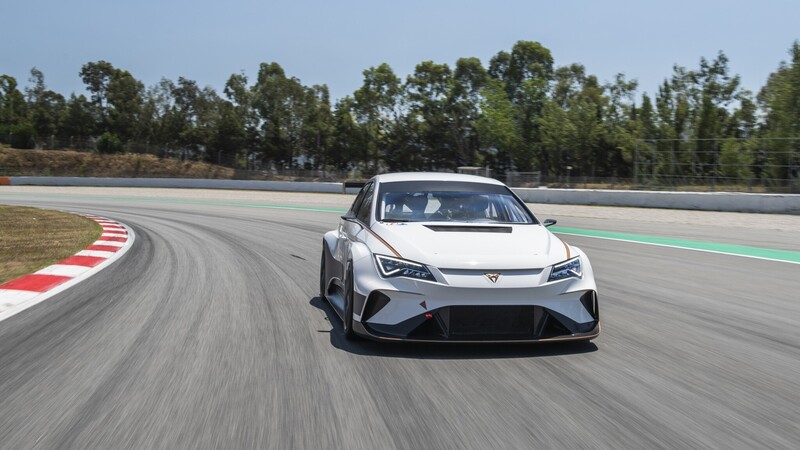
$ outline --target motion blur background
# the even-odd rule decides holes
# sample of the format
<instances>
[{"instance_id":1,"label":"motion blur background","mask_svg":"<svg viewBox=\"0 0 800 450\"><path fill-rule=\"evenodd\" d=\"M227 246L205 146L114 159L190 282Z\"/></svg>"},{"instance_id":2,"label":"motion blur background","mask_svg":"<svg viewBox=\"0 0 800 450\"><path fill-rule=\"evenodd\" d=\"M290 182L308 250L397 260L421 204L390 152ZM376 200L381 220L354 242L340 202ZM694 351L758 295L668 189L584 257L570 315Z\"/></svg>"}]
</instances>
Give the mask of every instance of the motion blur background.
<instances>
[{"instance_id":1,"label":"motion blur background","mask_svg":"<svg viewBox=\"0 0 800 450\"><path fill-rule=\"evenodd\" d=\"M362 179L381 172L410 170L463 171L493 176L517 186L562 186L769 192L798 192L800 160L800 46L793 18L800 16L796 2L672 2L670 6L581 1L548 6L523 2L405 2L401 5L379 5L357 1L330 3L306 0L285 6L238 0L221 6L207 2L141 2L136 9L89 0L66 4L51 1L11 2L3 32L8 43L0 51L0 142L16 149L65 149L98 153L127 153L219 165L232 170L207 170L216 176L249 179ZM0 155L0 175L86 175L86 167L42 163L43 156ZM167 176L141 170L141 162L115 163L132 165L129 176Z\"/></svg>"}]
</instances>

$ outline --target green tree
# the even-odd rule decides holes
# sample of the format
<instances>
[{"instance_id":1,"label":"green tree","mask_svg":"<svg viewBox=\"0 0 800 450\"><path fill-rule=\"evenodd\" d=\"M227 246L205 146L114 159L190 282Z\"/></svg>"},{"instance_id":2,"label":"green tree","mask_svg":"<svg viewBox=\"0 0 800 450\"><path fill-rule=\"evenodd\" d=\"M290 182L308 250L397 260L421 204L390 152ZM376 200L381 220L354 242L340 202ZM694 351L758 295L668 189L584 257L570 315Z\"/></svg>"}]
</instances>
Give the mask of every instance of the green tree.
<instances>
[{"instance_id":1,"label":"green tree","mask_svg":"<svg viewBox=\"0 0 800 450\"><path fill-rule=\"evenodd\" d=\"M781 62L777 70L770 75L767 82L758 95L758 102L764 114L763 137L779 138L770 142L768 150L768 161L773 168L770 176L778 178L800 177L797 167L800 156L800 140L783 140L787 138L800 138L800 41L795 41L789 51L791 59L789 63Z\"/></svg>"},{"instance_id":2,"label":"green tree","mask_svg":"<svg viewBox=\"0 0 800 450\"><path fill-rule=\"evenodd\" d=\"M169 130L177 136L177 145L183 159L187 158L213 160L217 150L213 147L218 117L216 107L220 99L214 91L208 87L200 89L194 80L179 77L171 92L173 100L173 105L167 117Z\"/></svg>"},{"instance_id":3,"label":"green tree","mask_svg":"<svg viewBox=\"0 0 800 450\"><path fill-rule=\"evenodd\" d=\"M94 112L98 130L103 130L107 129L107 92L108 86L116 70L112 64L106 61L101 60L96 62L90 62L82 66L80 73L81 78L91 95L92 104L94 105Z\"/></svg>"},{"instance_id":4,"label":"green tree","mask_svg":"<svg viewBox=\"0 0 800 450\"><path fill-rule=\"evenodd\" d=\"M526 41L518 41L513 47L511 52L505 79L510 98L521 104L527 99L525 84L532 80L550 81L553 76L553 58L550 51L538 42Z\"/></svg>"},{"instance_id":5,"label":"green tree","mask_svg":"<svg viewBox=\"0 0 800 450\"><path fill-rule=\"evenodd\" d=\"M218 115L213 132L211 146L217 153L214 162L231 165L236 161L240 151L244 148L245 142L245 129L243 119L231 102L220 99L217 102L216 108Z\"/></svg>"},{"instance_id":6,"label":"green tree","mask_svg":"<svg viewBox=\"0 0 800 450\"><path fill-rule=\"evenodd\" d=\"M149 154L163 155L165 150L175 141L175 135L169 132L168 127L169 122L168 118L173 108L172 90L176 87L170 80L163 78L158 82L144 90L136 132L139 140L145 144L144 150Z\"/></svg>"},{"instance_id":7,"label":"green tree","mask_svg":"<svg viewBox=\"0 0 800 450\"><path fill-rule=\"evenodd\" d=\"M607 100L602 110L602 118L605 128L601 144L596 155L595 168L597 174L607 177L623 176L628 178L631 174L630 165L636 144L636 140L642 133L642 122L638 120L634 98L638 84L637 80L626 80L625 75L620 73L615 76L614 82L604 85ZM646 117L645 122L652 121L653 111L648 97L647 111L643 113ZM652 127L652 123L646 126Z\"/></svg>"},{"instance_id":8,"label":"green tree","mask_svg":"<svg viewBox=\"0 0 800 450\"><path fill-rule=\"evenodd\" d=\"M788 63L782 62L776 71L771 74L766 84L761 91L758 98L761 107L765 114L765 127L774 137L800 137L800 41L795 41L789 51L792 60Z\"/></svg>"},{"instance_id":9,"label":"green tree","mask_svg":"<svg viewBox=\"0 0 800 450\"><path fill-rule=\"evenodd\" d=\"M26 90L28 105L29 121L34 130L35 139L43 146L48 146L50 138L54 136L57 130L59 123L59 119L65 108L65 101L62 95L47 89L45 84L43 72L34 67L31 71L31 77L29 81L33 84Z\"/></svg>"},{"instance_id":10,"label":"green tree","mask_svg":"<svg viewBox=\"0 0 800 450\"><path fill-rule=\"evenodd\" d=\"M253 106L258 114L261 125L261 140L264 157L274 161L278 167L292 167L295 163L295 158L303 153L302 148L302 140L303 118L305 117L306 91L298 79L287 77L282 67L278 63L261 63L257 80L252 88L253 100Z\"/></svg>"},{"instance_id":11,"label":"green tree","mask_svg":"<svg viewBox=\"0 0 800 450\"><path fill-rule=\"evenodd\" d=\"M659 155L669 154L671 159L681 164L681 174L685 175L704 176L715 175L721 142L733 129L731 125L731 111L735 109L737 99L743 99L738 76L731 76L728 64L728 59L724 53L719 52L716 58L709 62L706 58L701 58L698 70L691 70L675 65L670 80L665 80L656 97L656 103L659 114L661 139L672 139L673 141L660 143L658 147Z\"/></svg>"},{"instance_id":12,"label":"green tree","mask_svg":"<svg viewBox=\"0 0 800 450\"><path fill-rule=\"evenodd\" d=\"M7 75L0 75L0 126L10 127L26 121L27 117L27 106L24 96L18 89L16 79Z\"/></svg>"},{"instance_id":13,"label":"green tree","mask_svg":"<svg viewBox=\"0 0 800 450\"><path fill-rule=\"evenodd\" d=\"M523 171L533 170L537 166L546 173L548 169L547 154L541 151L541 137L539 132L540 120L542 116L553 76L553 59L549 50L537 42L527 41L518 41L513 47L511 53L501 51L491 59L488 74L493 78L503 82L507 96L514 106L514 119L521 138L512 156L514 167Z\"/></svg>"},{"instance_id":14,"label":"green tree","mask_svg":"<svg viewBox=\"0 0 800 450\"><path fill-rule=\"evenodd\" d=\"M324 167L330 155L332 136L334 127L330 101L330 95L326 85L316 85L306 90L305 116L303 120L302 131L302 146L309 163L316 168Z\"/></svg>"},{"instance_id":15,"label":"green tree","mask_svg":"<svg viewBox=\"0 0 800 450\"><path fill-rule=\"evenodd\" d=\"M199 89L194 81L179 77L178 81L162 80L159 87L167 91L168 100L164 105L164 112L161 119L160 134L164 138L164 152L168 155L176 151L184 160L190 153L198 150L198 144L195 133L195 115L194 110L195 102L199 94Z\"/></svg>"},{"instance_id":16,"label":"green tree","mask_svg":"<svg viewBox=\"0 0 800 450\"><path fill-rule=\"evenodd\" d=\"M751 168L753 161L753 156L752 149L755 145L755 141L749 142L733 139L728 139L723 142L721 149L719 162L721 175L726 178L727 183L745 182L751 179L753 174Z\"/></svg>"},{"instance_id":17,"label":"green tree","mask_svg":"<svg viewBox=\"0 0 800 450\"><path fill-rule=\"evenodd\" d=\"M418 143L428 169L439 168L445 168L454 169L459 161L457 148L450 130L450 125L453 120L449 97L452 87L452 72L447 64L437 64L430 61L425 61L417 65L413 74L408 77L405 86L408 97L409 114L413 117L409 120L418 122ZM405 150L410 151L414 148L410 146L404 146ZM400 159L409 160L411 154Z\"/></svg>"},{"instance_id":18,"label":"green tree","mask_svg":"<svg viewBox=\"0 0 800 450\"><path fill-rule=\"evenodd\" d=\"M356 120L355 102L352 97L347 96L337 102L334 108L333 115L333 131L331 139L331 151L326 160L326 163L331 165L338 169L343 170L351 169L357 161L364 161L368 157L363 140L365 136Z\"/></svg>"},{"instance_id":19,"label":"green tree","mask_svg":"<svg viewBox=\"0 0 800 450\"><path fill-rule=\"evenodd\" d=\"M733 110L724 132L725 136L740 138L748 138L756 132L758 125L758 119L757 114L758 108L752 92L748 90L741 90L736 97L739 106Z\"/></svg>"},{"instance_id":20,"label":"green tree","mask_svg":"<svg viewBox=\"0 0 800 450\"><path fill-rule=\"evenodd\" d=\"M524 142L520 130L518 118L518 107L509 100L503 82L496 80L490 80L482 91L483 95L480 108L483 115L476 121L476 126L481 136L481 141L486 147L486 152L493 166L503 172L511 169L511 162L520 152Z\"/></svg>"},{"instance_id":21,"label":"green tree","mask_svg":"<svg viewBox=\"0 0 800 450\"><path fill-rule=\"evenodd\" d=\"M490 59L489 65L488 74L493 79L505 82L507 81L509 67L511 59L511 55L505 51L500 51Z\"/></svg>"},{"instance_id":22,"label":"green tree","mask_svg":"<svg viewBox=\"0 0 800 450\"><path fill-rule=\"evenodd\" d=\"M108 106L108 124L111 131L124 141L138 138L140 133L139 126L141 119L144 102L143 98L144 88L143 84L132 76L127 70L115 70L111 77L106 90Z\"/></svg>"},{"instance_id":23,"label":"green tree","mask_svg":"<svg viewBox=\"0 0 800 450\"><path fill-rule=\"evenodd\" d=\"M551 168L549 159L554 148L551 144L540 155L540 166L543 172L562 175L568 166L572 167L573 174L596 176L599 169L601 174L607 164L609 144L605 141L608 131L607 127L616 130L616 124L611 120L604 123L604 115L608 106L608 99L604 94L604 89L593 75L587 75L584 66L577 64L558 68L554 74L554 83L552 91L552 102L563 110L563 115L551 105L546 123L549 128L548 133L553 134L552 127L557 126L554 120L563 120L568 133L562 137L567 141L558 155L559 164ZM623 112L613 111L612 115L621 116Z\"/></svg>"},{"instance_id":24,"label":"green tree","mask_svg":"<svg viewBox=\"0 0 800 450\"><path fill-rule=\"evenodd\" d=\"M95 125L94 118L92 114L92 105L84 95L76 96L73 93L67 101L59 121L59 137L69 143L69 147L74 147L77 143L90 137L93 133Z\"/></svg>"},{"instance_id":25,"label":"green tree","mask_svg":"<svg viewBox=\"0 0 800 450\"><path fill-rule=\"evenodd\" d=\"M511 99L519 108L520 129L523 141L523 146L515 158L515 162L521 171L530 170L538 166L540 170L547 172L548 161L545 154L541 152L538 120L542 115L550 83L553 76L553 60L550 51L537 42L521 41L515 44L512 50L507 79L507 87Z\"/></svg>"},{"instance_id":26,"label":"green tree","mask_svg":"<svg viewBox=\"0 0 800 450\"><path fill-rule=\"evenodd\" d=\"M243 147L249 149L256 149L260 147L260 136L259 117L257 112L254 107L254 93L248 85L248 79L244 73L238 73L230 76L224 88L224 94L235 107L235 112L243 124L244 140Z\"/></svg>"},{"instance_id":27,"label":"green tree","mask_svg":"<svg viewBox=\"0 0 800 450\"><path fill-rule=\"evenodd\" d=\"M485 158L481 153L480 137L476 128L476 124L480 117L481 91L486 85L490 77L478 58L461 58L457 60L453 75L452 87L448 99L451 117L450 130L457 155L458 165L482 165Z\"/></svg>"},{"instance_id":28,"label":"green tree","mask_svg":"<svg viewBox=\"0 0 800 450\"><path fill-rule=\"evenodd\" d=\"M638 118L640 133L640 138L645 139L657 139L659 135L658 133L656 113L655 112L652 101L648 95L645 92L642 96L642 103L638 113Z\"/></svg>"},{"instance_id":29,"label":"green tree","mask_svg":"<svg viewBox=\"0 0 800 450\"><path fill-rule=\"evenodd\" d=\"M669 163L667 171L672 175L687 175L693 172L696 164L694 154L691 148L684 142L692 137L691 125L692 121L690 117L692 110L687 91L686 74L686 69L678 66L673 66L673 75L671 80L665 79L655 95L658 129L658 139L661 139L656 146L656 157L662 159L658 161L652 161L652 167L665 165L666 155L669 155ZM678 166L682 170L677 170Z\"/></svg>"},{"instance_id":30,"label":"green tree","mask_svg":"<svg viewBox=\"0 0 800 450\"><path fill-rule=\"evenodd\" d=\"M694 103L696 121L694 125L695 135L698 139L696 160L705 166L704 172L712 175L722 141L715 140L725 137L723 133L729 119L729 111L739 88L739 76L729 76L728 58L720 51L718 57L709 63L705 58L701 58L699 71L689 73L692 84L692 95Z\"/></svg>"},{"instance_id":31,"label":"green tree","mask_svg":"<svg viewBox=\"0 0 800 450\"><path fill-rule=\"evenodd\" d=\"M547 156L549 172L543 172L544 176L551 175L560 176L565 168L572 163L571 153L572 147L576 140L577 131L574 124L570 121L564 108L556 101L551 100L546 103L542 117L538 119L540 124L540 131L542 139L542 150Z\"/></svg>"},{"instance_id":32,"label":"green tree","mask_svg":"<svg viewBox=\"0 0 800 450\"><path fill-rule=\"evenodd\" d=\"M147 149L150 153L166 156L174 149L178 148L181 139L180 135L183 129L184 123L176 108L173 92L178 88L172 80L162 78L158 83L147 89L142 112L142 125L141 130L142 138L146 141Z\"/></svg>"},{"instance_id":33,"label":"green tree","mask_svg":"<svg viewBox=\"0 0 800 450\"><path fill-rule=\"evenodd\" d=\"M24 149L31 149L35 148L35 130L31 124L23 122L15 125L11 125L9 128L9 143L13 148Z\"/></svg>"},{"instance_id":34,"label":"green tree","mask_svg":"<svg viewBox=\"0 0 800 450\"><path fill-rule=\"evenodd\" d=\"M395 126L402 115L404 100L400 81L389 65L384 63L376 67L371 67L363 72L364 77L362 86L354 93L354 108L357 120L364 135L363 141L366 147L367 160L366 165L367 172L375 173L379 171L382 162L387 154L394 151Z\"/></svg>"},{"instance_id":35,"label":"green tree","mask_svg":"<svg viewBox=\"0 0 800 450\"><path fill-rule=\"evenodd\" d=\"M574 166L578 173L594 177L601 158L600 154L602 142L605 132L601 113L605 100L602 94L602 89L594 76L589 76L580 94L570 101L567 113L568 119L573 125L576 131L572 145Z\"/></svg>"},{"instance_id":36,"label":"green tree","mask_svg":"<svg viewBox=\"0 0 800 450\"><path fill-rule=\"evenodd\" d=\"M99 153L109 154L112 153L119 153L123 151L123 144L119 137L112 133L108 132L104 132L99 138L96 143L96 148Z\"/></svg>"}]
</instances>

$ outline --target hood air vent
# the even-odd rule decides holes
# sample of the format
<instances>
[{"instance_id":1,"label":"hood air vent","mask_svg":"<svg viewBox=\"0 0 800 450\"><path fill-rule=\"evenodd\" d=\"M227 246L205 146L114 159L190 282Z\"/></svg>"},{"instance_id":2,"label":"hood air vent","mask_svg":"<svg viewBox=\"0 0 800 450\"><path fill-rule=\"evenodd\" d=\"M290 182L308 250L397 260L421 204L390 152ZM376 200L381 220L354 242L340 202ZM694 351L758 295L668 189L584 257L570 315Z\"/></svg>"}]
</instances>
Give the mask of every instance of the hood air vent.
<instances>
[{"instance_id":1,"label":"hood air vent","mask_svg":"<svg viewBox=\"0 0 800 450\"><path fill-rule=\"evenodd\" d=\"M513 228L508 226L477 226L455 225L426 225L424 226L436 232L460 232L483 233L512 233Z\"/></svg>"}]
</instances>

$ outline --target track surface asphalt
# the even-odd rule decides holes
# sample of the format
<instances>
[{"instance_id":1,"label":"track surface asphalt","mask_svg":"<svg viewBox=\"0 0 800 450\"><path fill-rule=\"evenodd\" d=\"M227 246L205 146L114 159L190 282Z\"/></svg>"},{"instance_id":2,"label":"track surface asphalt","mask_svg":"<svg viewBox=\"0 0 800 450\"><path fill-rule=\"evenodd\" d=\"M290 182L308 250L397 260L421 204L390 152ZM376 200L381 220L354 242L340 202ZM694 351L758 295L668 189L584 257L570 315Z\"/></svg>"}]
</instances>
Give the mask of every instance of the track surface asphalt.
<instances>
[{"instance_id":1,"label":"track surface asphalt","mask_svg":"<svg viewBox=\"0 0 800 450\"><path fill-rule=\"evenodd\" d=\"M0 448L589 448L799 448L800 440L800 265L571 236L564 237L590 254L599 285L603 334L593 343L513 346L395 345L346 341L334 312L316 297L321 234L336 226L336 213L230 206L50 196L41 193L0 198L0 203L33 205L101 215L125 222L136 231L136 243L121 260L83 283L0 323ZM723 225L679 227L685 238L715 237L749 246L769 241L775 249L797 247L797 232L735 228ZM557 216L560 225L586 228L595 226L641 233L669 229L658 223Z\"/></svg>"}]
</instances>

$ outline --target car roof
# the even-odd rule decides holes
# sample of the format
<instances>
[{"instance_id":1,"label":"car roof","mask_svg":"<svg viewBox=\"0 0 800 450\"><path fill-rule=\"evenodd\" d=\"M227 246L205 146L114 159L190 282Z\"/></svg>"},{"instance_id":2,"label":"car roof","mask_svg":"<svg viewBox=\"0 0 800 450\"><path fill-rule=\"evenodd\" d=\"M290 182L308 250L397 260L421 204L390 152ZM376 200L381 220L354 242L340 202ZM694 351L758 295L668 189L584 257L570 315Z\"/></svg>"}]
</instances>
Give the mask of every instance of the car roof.
<instances>
[{"instance_id":1,"label":"car roof","mask_svg":"<svg viewBox=\"0 0 800 450\"><path fill-rule=\"evenodd\" d=\"M392 182L421 181L441 181L466 182L499 185L504 185L500 181L490 178L472 175L441 172L404 172L402 173L391 173L378 175L373 178L378 183Z\"/></svg>"}]
</instances>

